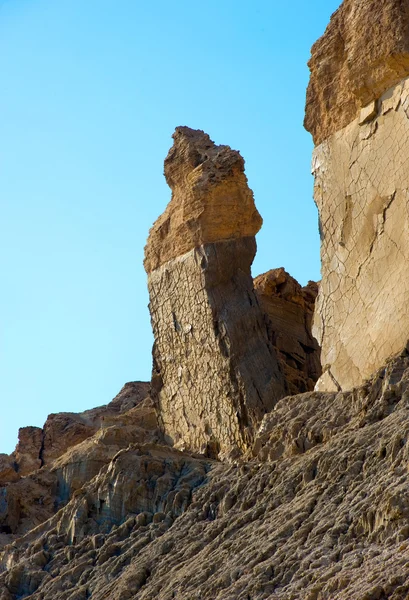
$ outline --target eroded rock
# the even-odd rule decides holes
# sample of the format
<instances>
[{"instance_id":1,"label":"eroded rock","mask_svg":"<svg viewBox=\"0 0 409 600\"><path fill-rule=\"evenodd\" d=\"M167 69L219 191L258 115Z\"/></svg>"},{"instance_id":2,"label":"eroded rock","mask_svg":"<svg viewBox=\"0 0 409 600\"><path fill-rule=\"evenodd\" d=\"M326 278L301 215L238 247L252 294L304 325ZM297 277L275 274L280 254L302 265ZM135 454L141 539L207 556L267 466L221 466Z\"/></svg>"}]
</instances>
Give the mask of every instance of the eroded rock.
<instances>
[{"instance_id":1,"label":"eroded rock","mask_svg":"<svg viewBox=\"0 0 409 600\"><path fill-rule=\"evenodd\" d=\"M10 456L0 455L0 544L26 532L42 523L54 515L56 511L67 503L73 494L79 490L104 468L120 450L132 444L159 442L161 438L153 403L147 395L150 385L142 382L132 382L125 385L110 404L79 413L63 413L52 415L47 419L44 429L27 427L20 429L17 450ZM49 451L44 453L44 447Z\"/></svg>"},{"instance_id":2,"label":"eroded rock","mask_svg":"<svg viewBox=\"0 0 409 600\"><path fill-rule=\"evenodd\" d=\"M368 116L374 111L373 103L379 99L383 93L407 76L409 72L409 0L345 0L333 15L325 33L313 46L309 65L311 72L310 82L308 87L305 124L306 129L311 132L317 145L359 117L360 110L364 108L364 114Z\"/></svg>"},{"instance_id":3,"label":"eroded rock","mask_svg":"<svg viewBox=\"0 0 409 600\"><path fill-rule=\"evenodd\" d=\"M409 451L409 356L406 350L386 364L366 385L349 392L309 392L279 401L272 412L265 416L257 433L251 460L221 462L190 456L159 444L135 443L119 451L92 480L86 483L55 516L0 551L0 593L9 600L16 600L30 593L32 600L105 599L172 600L194 600L303 599L359 600L370 599L406 600L409 593L409 511L407 507Z\"/></svg>"},{"instance_id":4,"label":"eroded rock","mask_svg":"<svg viewBox=\"0 0 409 600\"><path fill-rule=\"evenodd\" d=\"M174 133L174 144L165 161L165 174L172 191L172 198L165 212L156 222L150 232L145 252L145 267L148 273L151 318L155 341L153 352L154 364L152 383L154 397L167 438L179 448L187 448L215 456L232 448L245 449L251 442L253 429L262 417L287 390L254 292L250 269L256 250L255 236L261 225L261 219L255 207L252 193L247 184L242 156L227 146L216 146L204 132L179 126Z\"/></svg>"},{"instance_id":5,"label":"eroded rock","mask_svg":"<svg viewBox=\"0 0 409 600\"><path fill-rule=\"evenodd\" d=\"M359 385L380 368L387 358L401 350L409 338L409 320L407 316L409 285L407 275L409 219L409 179L407 165L409 158L409 80L404 77L409 75L409 1L386 0L382 2L346 0L334 16L326 32L313 48L311 63L311 80L307 100L307 126L320 144L314 150L312 167L315 179L314 194L320 217L322 276L313 331L322 348L321 358L324 372L317 385L318 390L344 390Z\"/></svg>"},{"instance_id":6,"label":"eroded rock","mask_svg":"<svg viewBox=\"0 0 409 600\"><path fill-rule=\"evenodd\" d=\"M289 394L296 394L312 390L321 373L320 350L317 342L311 332L315 302L318 292L318 284L311 281L304 288L282 268L278 268L256 277L254 281L254 286L261 308L267 316L269 336L276 350L277 355L288 386Z\"/></svg>"},{"instance_id":7,"label":"eroded rock","mask_svg":"<svg viewBox=\"0 0 409 600\"><path fill-rule=\"evenodd\" d=\"M42 461L41 457L43 444L43 431L40 427L27 426L19 429L18 436L18 442L15 450L12 456L16 465L17 472L22 476L26 475L38 469L42 466Z\"/></svg>"}]
</instances>

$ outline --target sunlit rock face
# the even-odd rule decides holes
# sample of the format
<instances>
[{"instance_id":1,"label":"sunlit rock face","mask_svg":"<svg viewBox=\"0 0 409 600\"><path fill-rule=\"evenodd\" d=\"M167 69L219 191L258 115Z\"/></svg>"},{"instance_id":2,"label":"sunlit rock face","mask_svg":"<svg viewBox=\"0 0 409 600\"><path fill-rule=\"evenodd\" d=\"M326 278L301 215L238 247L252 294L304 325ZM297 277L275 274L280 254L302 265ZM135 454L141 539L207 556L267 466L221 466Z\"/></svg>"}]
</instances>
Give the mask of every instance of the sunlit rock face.
<instances>
[{"instance_id":1,"label":"sunlit rock face","mask_svg":"<svg viewBox=\"0 0 409 600\"><path fill-rule=\"evenodd\" d=\"M256 250L255 236L262 224L244 173L244 162L240 154L229 147L215 145L204 132L179 126L174 133L174 144L165 161L165 175L172 192L172 198L166 210L151 229L145 252L145 267L148 273L151 317L155 341L153 352L154 364L152 390L167 438L177 447L203 452L212 456L235 449L244 450L251 444L254 428L263 416L286 392L286 386L273 347L269 340L266 323L254 292L250 269Z\"/></svg>"},{"instance_id":2,"label":"sunlit rock face","mask_svg":"<svg viewBox=\"0 0 409 600\"><path fill-rule=\"evenodd\" d=\"M363 382L393 354L401 350L409 337L409 319L407 309L409 297L409 280L407 276L409 219L409 81L405 76L409 75L409 2L390 0L380 2L348 0L335 13L325 34L314 46L310 63L311 78L307 99L306 124L318 144L314 151L312 167L315 180L314 194L320 217L322 278L314 322L313 333L322 347L321 359L324 372L317 385L318 390L348 389Z\"/></svg>"}]
</instances>

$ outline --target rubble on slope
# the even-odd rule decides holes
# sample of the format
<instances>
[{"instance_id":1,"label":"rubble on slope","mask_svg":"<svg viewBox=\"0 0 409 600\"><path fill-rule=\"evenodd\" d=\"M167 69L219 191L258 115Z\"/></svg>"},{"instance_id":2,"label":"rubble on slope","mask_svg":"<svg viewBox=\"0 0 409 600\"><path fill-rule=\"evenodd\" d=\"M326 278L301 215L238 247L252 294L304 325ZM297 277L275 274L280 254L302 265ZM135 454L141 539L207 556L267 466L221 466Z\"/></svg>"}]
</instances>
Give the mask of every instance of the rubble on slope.
<instances>
[{"instance_id":1,"label":"rubble on slope","mask_svg":"<svg viewBox=\"0 0 409 600\"><path fill-rule=\"evenodd\" d=\"M119 451L90 482L86 483L56 515L1 551L0 598L10 600L25 597L31 600L133 599L246 600L276 599L333 600L405 599L409 593L409 512L405 498L409 493L409 354L406 350L380 370L373 379L354 391L333 393L310 392L281 400L263 422L249 458L222 463L170 449L158 444L135 443Z\"/></svg>"}]
</instances>

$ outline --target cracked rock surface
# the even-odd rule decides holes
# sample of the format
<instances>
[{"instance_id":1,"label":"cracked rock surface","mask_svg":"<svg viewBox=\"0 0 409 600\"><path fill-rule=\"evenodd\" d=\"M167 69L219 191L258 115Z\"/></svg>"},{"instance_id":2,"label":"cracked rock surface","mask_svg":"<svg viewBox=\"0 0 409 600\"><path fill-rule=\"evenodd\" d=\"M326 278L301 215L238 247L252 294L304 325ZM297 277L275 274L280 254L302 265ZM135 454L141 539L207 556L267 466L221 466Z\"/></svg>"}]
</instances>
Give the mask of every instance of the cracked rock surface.
<instances>
[{"instance_id":1,"label":"cracked rock surface","mask_svg":"<svg viewBox=\"0 0 409 600\"><path fill-rule=\"evenodd\" d=\"M313 157L313 170L315 178L314 196L320 213L322 277L313 332L322 348L321 357L324 373L316 389L347 389L360 384L385 362L387 358L401 349L409 337L409 319L407 313L409 298L409 281L407 277L407 266L409 258L409 172L407 167L409 159L409 80L406 79L382 95L369 117L355 119L352 123L326 140L315 149Z\"/></svg>"},{"instance_id":2,"label":"cracked rock surface","mask_svg":"<svg viewBox=\"0 0 409 600\"><path fill-rule=\"evenodd\" d=\"M266 323L254 291L250 268L256 252L255 235L262 224L244 173L244 162L240 154L229 147L215 145L204 132L179 126L174 133L174 144L165 161L165 174L172 191L172 198L165 212L152 227L145 250L145 267L148 273L151 318L154 335L152 393L167 440L180 449L189 449L215 457L220 453L246 450L251 443L254 430L261 419L288 390L274 350L269 338Z\"/></svg>"},{"instance_id":3,"label":"cracked rock surface","mask_svg":"<svg viewBox=\"0 0 409 600\"><path fill-rule=\"evenodd\" d=\"M312 169L315 179L314 197L319 211L321 242L322 277L314 321L313 334L322 348L321 359L323 374L317 385L317 390L346 390L362 383L384 364L386 359L404 347L409 336L409 321L406 308L409 298L409 285L407 275L409 219L409 178L408 174L409 148L409 0L345 0L332 17L326 32L313 46L310 64L311 76L307 96L305 127L313 134L316 145L313 156Z\"/></svg>"}]
</instances>

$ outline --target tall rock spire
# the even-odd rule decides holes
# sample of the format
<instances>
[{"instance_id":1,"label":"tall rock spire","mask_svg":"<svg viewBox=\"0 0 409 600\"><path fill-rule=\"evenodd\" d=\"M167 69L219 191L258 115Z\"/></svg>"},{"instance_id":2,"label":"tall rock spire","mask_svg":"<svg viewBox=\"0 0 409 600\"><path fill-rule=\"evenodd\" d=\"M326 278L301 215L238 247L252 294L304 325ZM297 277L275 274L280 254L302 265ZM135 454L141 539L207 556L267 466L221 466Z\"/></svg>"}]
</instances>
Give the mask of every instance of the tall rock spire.
<instances>
[{"instance_id":1,"label":"tall rock spire","mask_svg":"<svg viewBox=\"0 0 409 600\"><path fill-rule=\"evenodd\" d=\"M255 235L261 227L262 220L254 204L253 195L247 184L242 156L228 146L216 146L204 132L178 126L173 136L174 143L165 161L165 176L173 192L170 203L151 229L145 251L145 266L148 276L151 318L155 341L153 351L153 391L165 434L178 448L188 448L215 456L232 448L246 449L252 440L254 427L277 400L285 395L286 388L274 350L268 338L266 323L253 288L251 266L256 250Z\"/></svg>"}]
</instances>

